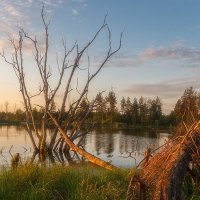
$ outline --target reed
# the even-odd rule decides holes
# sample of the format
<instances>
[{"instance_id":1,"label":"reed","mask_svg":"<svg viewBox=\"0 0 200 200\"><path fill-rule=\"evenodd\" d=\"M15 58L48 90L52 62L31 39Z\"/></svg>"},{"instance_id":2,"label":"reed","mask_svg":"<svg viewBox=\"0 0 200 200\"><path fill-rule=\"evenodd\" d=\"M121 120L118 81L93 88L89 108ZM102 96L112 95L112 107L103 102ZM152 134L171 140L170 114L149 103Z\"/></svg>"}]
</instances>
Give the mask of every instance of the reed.
<instances>
[{"instance_id":1,"label":"reed","mask_svg":"<svg viewBox=\"0 0 200 200\"><path fill-rule=\"evenodd\" d=\"M131 173L132 174L131 170L118 170L113 172L97 168L93 166L64 166L56 165L48 167L36 165L28 165L24 164L19 166L15 169L3 169L0 175L0 199L5 200L13 200L18 199L22 200L29 199L39 200L52 199L86 200L90 200L121 199L119 200L126 199L126 193Z\"/></svg>"}]
</instances>

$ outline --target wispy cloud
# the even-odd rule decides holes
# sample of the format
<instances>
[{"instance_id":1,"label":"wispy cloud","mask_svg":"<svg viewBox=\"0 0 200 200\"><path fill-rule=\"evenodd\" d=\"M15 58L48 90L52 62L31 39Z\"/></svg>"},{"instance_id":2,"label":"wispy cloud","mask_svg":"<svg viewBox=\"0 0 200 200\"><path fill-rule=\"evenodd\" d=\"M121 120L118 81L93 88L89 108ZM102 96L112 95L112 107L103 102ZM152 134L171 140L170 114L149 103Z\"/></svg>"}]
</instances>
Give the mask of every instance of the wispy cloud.
<instances>
[{"instance_id":1,"label":"wispy cloud","mask_svg":"<svg viewBox=\"0 0 200 200\"><path fill-rule=\"evenodd\" d=\"M191 48L185 47L179 47L165 48L159 47L161 48L149 48L140 53L138 56L140 61L146 61L154 59L168 59L166 60L172 59L170 60L177 59L183 59L183 60L191 62L198 61L200 60L200 49Z\"/></svg>"},{"instance_id":2,"label":"wispy cloud","mask_svg":"<svg viewBox=\"0 0 200 200\"><path fill-rule=\"evenodd\" d=\"M14 7L13 5L6 3L8 4L4 4L3 6L6 13L13 17L15 17L20 18L24 16L15 8Z\"/></svg>"},{"instance_id":3,"label":"wispy cloud","mask_svg":"<svg viewBox=\"0 0 200 200\"><path fill-rule=\"evenodd\" d=\"M140 66L143 62L142 59L141 61L137 55L127 55L119 54L114 56L113 56L110 61L106 64L106 66L117 67L136 67Z\"/></svg>"},{"instance_id":4,"label":"wispy cloud","mask_svg":"<svg viewBox=\"0 0 200 200\"><path fill-rule=\"evenodd\" d=\"M88 0L71 0L71 3L68 4L71 9L71 12L73 16L73 19L76 19L76 16L78 16L82 10L88 6L87 1Z\"/></svg>"},{"instance_id":5,"label":"wispy cloud","mask_svg":"<svg viewBox=\"0 0 200 200\"><path fill-rule=\"evenodd\" d=\"M0 52L1 52L7 47L11 44L10 43L8 40L0 40Z\"/></svg>"},{"instance_id":6,"label":"wispy cloud","mask_svg":"<svg viewBox=\"0 0 200 200\"><path fill-rule=\"evenodd\" d=\"M1 2L0 15L0 21L1 19L0 28L0 32L6 34L12 34L14 29L17 27L15 26L22 24L20 23L26 24L28 23L27 18L27 17L20 8L19 3L20 5L20 1L18 0L15 2L14 3L9 1L4 0Z\"/></svg>"},{"instance_id":7,"label":"wispy cloud","mask_svg":"<svg viewBox=\"0 0 200 200\"><path fill-rule=\"evenodd\" d=\"M33 55L34 50L33 43L29 40L24 40L23 44L23 48L22 46L24 53L24 55L28 56ZM3 52L5 50L4 54L5 53L9 52L9 49L12 53L13 47L14 46L12 46L10 41L9 40L1 39L0 40L0 52ZM43 40L42 39L38 39L38 46L40 50L41 48L41 50L45 48L45 44ZM16 44L17 46L17 43Z\"/></svg>"},{"instance_id":8,"label":"wispy cloud","mask_svg":"<svg viewBox=\"0 0 200 200\"><path fill-rule=\"evenodd\" d=\"M200 80L197 78L191 77L193 78L188 78L170 79L162 82L154 83L143 83L133 84L131 85L127 88L122 91L122 92L127 94L129 96L137 96L135 97L143 96L149 98L153 98L157 96L159 96L161 99L163 103L163 109L165 113L169 113L173 108L178 99L180 98L186 88L192 87L198 90L200 89Z\"/></svg>"},{"instance_id":9,"label":"wispy cloud","mask_svg":"<svg viewBox=\"0 0 200 200\"><path fill-rule=\"evenodd\" d=\"M200 80L199 80L196 78L181 78L177 79L174 79L161 82L157 83L142 83L130 85L131 86L123 91L124 92L131 94L143 95L150 96L159 96L166 99L176 98L180 96L186 88L192 86L197 89L199 89L200 87Z\"/></svg>"},{"instance_id":10,"label":"wispy cloud","mask_svg":"<svg viewBox=\"0 0 200 200\"><path fill-rule=\"evenodd\" d=\"M65 5L65 6L67 10L68 8L69 14L71 10L72 17L77 16L80 12L80 10L87 6L87 1L85 0L25 0L14 0L16 1L10 0L1 0L0 15L0 30L1 34L3 33L7 35L9 33L13 33L17 25L20 26L22 25L26 27L31 27L31 25L33 9L37 9L38 16L42 5L44 3L47 12L49 13L53 12L53 10L59 7L62 8L61 6Z\"/></svg>"},{"instance_id":11,"label":"wispy cloud","mask_svg":"<svg viewBox=\"0 0 200 200\"><path fill-rule=\"evenodd\" d=\"M79 14L78 10L74 9L72 9L72 14L76 16L77 15Z\"/></svg>"},{"instance_id":12,"label":"wispy cloud","mask_svg":"<svg viewBox=\"0 0 200 200\"><path fill-rule=\"evenodd\" d=\"M169 47L155 47L147 48L140 52L136 54L128 55L117 55L106 65L108 66L121 67L137 67L142 65L148 62L149 61L157 61L155 60L167 62L170 61L179 61L179 65L182 66L194 67L199 67L200 57L200 49L196 48L186 47L180 42L178 42Z\"/></svg>"},{"instance_id":13,"label":"wispy cloud","mask_svg":"<svg viewBox=\"0 0 200 200\"><path fill-rule=\"evenodd\" d=\"M42 3L44 3L44 5L52 7L56 7L64 3L64 0L38 0Z\"/></svg>"},{"instance_id":14,"label":"wispy cloud","mask_svg":"<svg viewBox=\"0 0 200 200\"><path fill-rule=\"evenodd\" d=\"M3 0L1 1L0 14L0 22L1 20L0 27L0 31L1 35L3 34L7 36L8 35L12 35L17 32L16 31L17 27L26 27L27 31L29 29L31 29L32 23L31 25L32 19L32 13L33 8L36 9L38 9L38 16L41 8L41 6L42 4L40 0L25 0L27 1L21 0L14 0L16 1L8 0ZM48 0L46 1L51 1L49 0Z\"/></svg>"},{"instance_id":15,"label":"wispy cloud","mask_svg":"<svg viewBox=\"0 0 200 200\"><path fill-rule=\"evenodd\" d=\"M0 52L4 49L8 49L9 47L8 37L14 38L17 37L18 30L19 26L25 28L25 31L30 32L34 32L34 35L39 35L38 40L43 39L43 35L40 30L35 27L35 21L33 21L33 16L32 18L33 12L34 14L34 19L38 17L39 20L40 16L40 13L42 5L42 3L44 3L45 9L47 16L48 17L50 17L55 9L67 9L72 16L73 17L77 16L79 14L81 7L83 8L86 3L86 0L25 0L27 1L21 0L14 0L16 1L8 0L2 0L1 2L0 13ZM30 54L32 46L28 43L25 43L24 49L25 48L27 54ZM42 41L39 42L43 45ZM33 8L36 12L34 13Z\"/></svg>"}]
</instances>

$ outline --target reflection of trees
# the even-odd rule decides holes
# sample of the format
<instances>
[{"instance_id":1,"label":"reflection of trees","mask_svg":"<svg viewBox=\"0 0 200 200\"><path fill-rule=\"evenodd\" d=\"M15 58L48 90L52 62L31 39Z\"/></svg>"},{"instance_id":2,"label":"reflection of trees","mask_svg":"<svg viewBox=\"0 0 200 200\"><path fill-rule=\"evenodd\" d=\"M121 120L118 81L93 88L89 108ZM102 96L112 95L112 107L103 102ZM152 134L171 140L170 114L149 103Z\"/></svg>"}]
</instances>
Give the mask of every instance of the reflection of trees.
<instances>
[{"instance_id":1,"label":"reflection of trees","mask_svg":"<svg viewBox=\"0 0 200 200\"><path fill-rule=\"evenodd\" d=\"M135 134L139 132L134 132L134 133L130 135L126 134L125 135L123 131L119 136L119 150L120 154L128 154L131 152L135 152L135 156L138 157L142 157L147 147L149 147L153 149L157 148L159 145L159 138L155 137L157 135L153 134L152 135L152 131L143 131L143 133L141 134ZM144 136L141 136L142 135Z\"/></svg>"},{"instance_id":2,"label":"reflection of trees","mask_svg":"<svg viewBox=\"0 0 200 200\"><path fill-rule=\"evenodd\" d=\"M33 153L30 158L30 161L28 161L32 164L33 163L40 163L44 165L50 165L56 163L66 164L68 165L73 164L76 162L73 160L77 160L77 157L76 159L72 158L72 156L69 151L64 153L62 152L54 151L54 152L46 154L47 155L43 154L42 155L35 153L37 152L33 152Z\"/></svg>"},{"instance_id":3,"label":"reflection of trees","mask_svg":"<svg viewBox=\"0 0 200 200\"><path fill-rule=\"evenodd\" d=\"M27 129L25 129L25 126L21 125L17 125L19 126L14 126L14 128L15 128L17 132L21 132Z\"/></svg>"},{"instance_id":4,"label":"reflection of trees","mask_svg":"<svg viewBox=\"0 0 200 200\"><path fill-rule=\"evenodd\" d=\"M115 142L113 133L108 133L110 134L105 134L105 140L104 141L105 145L104 149L104 153L108 154L108 157L114 150L114 142Z\"/></svg>"},{"instance_id":5,"label":"reflection of trees","mask_svg":"<svg viewBox=\"0 0 200 200\"><path fill-rule=\"evenodd\" d=\"M104 134L99 133L95 133L95 149L97 153L97 155L100 155L100 152L102 148L102 135Z\"/></svg>"},{"instance_id":6,"label":"reflection of trees","mask_svg":"<svg viewBox=\"0 0 200 200\"><path fill-rule=\"evenodd\" d=\"M82 147L88 151L92 151L96 154L110 157L111 155L115 155L115 159L121 157L128 157L132 151L131 155L135 157L138 163L143 157L143 154L147 147L155 149L165 141L160 138L163 137L167 137L167 135L164 135L154 134L150 131L136 132L138 131L114 131L110 132L103 130L99 131L95 131L87 135L86 139L82 141ZM32 152L27 145L26 148L22 149L25 141L26 134L23 126L13 126L8 127L4 126L4 127L0 126L0 135L6 138L6 133L10 138L15 138L19 136L20 141L22 146L19 153L22 157L26 157L31 156ZM82 158L77 156L74 152L71 151L67 154L60 154L58 149L57 152L53 152L52 155L46 155L46 157L38 157L38 155L34 158L35 162L58 163L65 164L81 162ZM4 154L9 151L10 145L2 150ZM51 133L54 130L49 130L48 138L50 139ZM12 154L17 152L12 149ZM25 153L22 153L24 149L27 149ZM150 137L153 135L155 137ZM5 143L0 143L3 145Z\"/></svg>"},{"instance_id":7,"label":"reflection of trees","mask_svg":"<svg viewBox=\"0 0 200 200\"><path fill-rule=\"evenodd\" d=\"M119 145L119 152L122 154L127 152L131 152L135 151L135 145L133 145L133 141L134 143L133 137L135 138L134 136L124 135L125 134L120 134Z\"/></svg>"},{"instance_id":8,"label":"reflection of trees","mask_svg":"<svg viewBox=\"0 0 200 200\"><path fill-rule=\"evenodd\" d=\"M93 147L97 155L104 154L108 155L109 156L114 152L118 155L123 155L121 154L128 155L131 151L137 157L142 157L144 152L148 146L149 147L153 149L154 149L159 146L159 138L157 138L157 134L151 130L151 131L146 130L146 131L139 130L135 131L134 130L128 131L120 131L114 132L101 130L99 130L92 133L93 134L93 140L89 141L95 145ZM84 142L86 143L83 147L88 147L87 144L89 138Z\"/></svg>"},{"instance_id":9,"label":"reflection of trees","mask_svg":"<svg viewBox=\"0 0 200 200\"><path fill-rule=\"evenodd\" d=\"M109 155L107 156L110 156L114 150L115 142L114 138L114 134L112 133L103 133L99 131L94 133L93 133L95 137L94 138L95 150L97 155L100 155L101 153L102 152Z\"/></svg>"}]
</instances>

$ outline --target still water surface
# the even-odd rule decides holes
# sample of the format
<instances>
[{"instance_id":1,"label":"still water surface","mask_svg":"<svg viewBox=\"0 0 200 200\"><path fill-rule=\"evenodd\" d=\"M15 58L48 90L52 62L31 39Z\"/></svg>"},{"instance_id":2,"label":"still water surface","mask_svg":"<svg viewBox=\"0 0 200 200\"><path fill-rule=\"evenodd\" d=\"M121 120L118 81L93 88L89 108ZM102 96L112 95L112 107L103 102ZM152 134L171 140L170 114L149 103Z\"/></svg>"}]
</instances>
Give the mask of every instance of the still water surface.
<instances>
[{"instance_id":1,"label":"still water surface","mask_svg":"<svg viewBox=\"0 0 200 200\"><path fill-rule=\"evenodd\" d=\"M113 131L101 130L97 130L87 135L83 144L84 148L89 152L105 160L106 161L110 162L114 165L121 167L131 167L136 165L143 159L146 148L149 147L152 149L156 149L158 147L163 144L170 135L164 131L142 130L138 131L134 130L117 130ZM9 165L11 158L10 154L19 153L23 159L25 159L32 156L33 152L32 152L30 139L23 126L0 126L0 166L5 165Z\"/></svg>"}]
</instances>

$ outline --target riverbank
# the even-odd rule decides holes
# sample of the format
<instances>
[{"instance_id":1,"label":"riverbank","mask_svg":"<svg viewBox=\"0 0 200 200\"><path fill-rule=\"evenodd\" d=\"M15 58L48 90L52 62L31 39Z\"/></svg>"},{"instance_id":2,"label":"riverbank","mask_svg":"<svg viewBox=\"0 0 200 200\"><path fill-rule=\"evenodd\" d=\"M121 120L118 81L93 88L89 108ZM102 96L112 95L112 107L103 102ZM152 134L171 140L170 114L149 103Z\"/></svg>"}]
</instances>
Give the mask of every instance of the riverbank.
<instances>
[{"instance_id":1,"label":"riverbank","mask_svg":"<svg viewBox=\"0 0 200 200\"><path fill-rule=\"evenodd\" d=\"M10 200L21 199L19 200L32 199L36 200L39 199L58 199L81 200L98 200L113 199L118 200L126 199L126 194L129 180L133 170L119 170L112 172L108 171L92 166L66 166L56 165L49 167L34 165L21 165L16 169L10 169L8 170L4 169L0 174L0 199L5 200Z\"/></svg>"},{"instance_id":2,"label":"riverbank","mask_svg":"<svg viewBox=\"0 0 200 200\"><path fill-rule=\"evenodd\" d=\"M176 127L169 126L171 127L162 126L150 125L130 125L123 123L115 123L111 124L97 124L94 126L94 130L144 130L161 131L165 131L169 132L169 130L174 130L172 129ZM26 126L26 123L23 121L7 121L9 122L4 121L0 121L0 126ZM40 123L36 123L36 125L39 129L41 128L41 124ZM87 123L83 125L85 126L83 127L89 127L92 125ZM49 123L49 128L54 128L54 125L50 124ZM74 128L72 127L71 127L69 128Z\"/></svg>"},{"instance_id":3,"label":"riverbank","mask_svg":"<svg viewBox=\"0 0 200 200\"><path fill-rule=\"evenodd\" d=\"M5 168L0 171L0 199L5 200L25 200L29 199L40 200L52 200L56 199L63 200L61 199L76 200L127 200L127 191L131 177L135 173L140 173L134 169L120 169L113 171L108 171L90 164L84 165L73 165L63 166L58 164L51 166L28 164L18 165L18 167L11 169ZM182 184L182 199L199 199L199 187L195 180L191 177L187 175ZM151 191L147 190L146 189L146 195Z\"/></svg>"}]
</instances>

